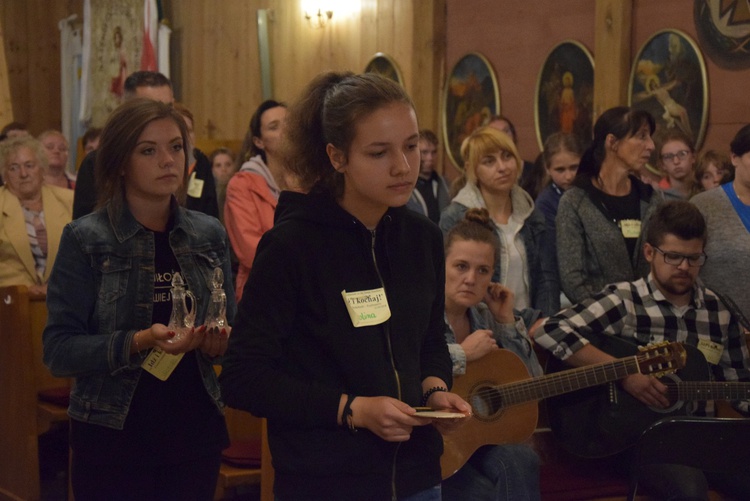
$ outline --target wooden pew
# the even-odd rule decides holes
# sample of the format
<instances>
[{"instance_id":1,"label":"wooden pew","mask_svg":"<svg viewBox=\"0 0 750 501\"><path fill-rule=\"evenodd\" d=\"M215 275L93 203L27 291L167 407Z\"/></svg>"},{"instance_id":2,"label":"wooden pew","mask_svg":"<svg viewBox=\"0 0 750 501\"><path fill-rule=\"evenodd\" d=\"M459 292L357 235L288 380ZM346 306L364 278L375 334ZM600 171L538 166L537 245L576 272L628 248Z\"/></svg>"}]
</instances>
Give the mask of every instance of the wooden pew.
<instances>
[{"instance_id":1,"label":"wooden pew","mask_svg":"<svg viewBox=\"0 0 750 501\"><path fill-rule=\"evenodd\" d=\"M226 495L227 490L243 486L257 485L261 483L261 468L246 468L234 466L222 461L214 499L219 500L223 499ZM225 414L230 441L261 439L261 420L247 412L227 407L225 407Z\"/></svg>"},{"instance_id":2,"label":"wooden pew","mask_svg":"<svg viewBox=\"0 0 750 501\"><path fill-rule=\"evenodd\" d=\"M0 470L0 498L35 500L40 499L39 457L38 436L48 430L55 423L67 422L68 417L64 407L39 402L37 395L40 390L69 385L70 381L66 379L53 378L42 362L42 332L46 323L46 305L43 297L30 298L27 286L0 287L0 431L0 451L7 455Z\"/></svg>"}]
</instances>

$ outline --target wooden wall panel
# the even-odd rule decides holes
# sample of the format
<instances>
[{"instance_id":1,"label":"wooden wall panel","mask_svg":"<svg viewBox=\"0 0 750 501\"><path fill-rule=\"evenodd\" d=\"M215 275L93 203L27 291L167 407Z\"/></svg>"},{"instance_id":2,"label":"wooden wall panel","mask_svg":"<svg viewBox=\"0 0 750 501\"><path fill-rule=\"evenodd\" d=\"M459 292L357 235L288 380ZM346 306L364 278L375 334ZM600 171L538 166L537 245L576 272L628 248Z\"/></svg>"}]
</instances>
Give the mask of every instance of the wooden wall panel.
<instances>
[{"instance_id":1,"label":"wooden wall panel","mask_svg":"<svg viewBox=\"0 0 750 501\"><path fill-rule=\"evenodd\" d=\"M13 109L10 91L10 83L8 75L8 66L6 58L6 51L4 42L5 38L4 31L2 23L0 23L0 124L6 124L13 121Z\"/></svg>"},{"instance_id":2,"label":"wooden wall panel","mask_svg":"<svg viewBox=\"0 0 750 501\"><path fill-rule=\"evenodd\" d=\"M594 115L598 116L604 111L610 108L627 102L627 98L631 61L631 24L632 4L631 0L598 0L595 18L595 49Z\"/></svg>"},{"instance_id":3,"label":"wooden wall panel","mask_svg":"<svg viewBox=\"0 0 750 501\"><path fill-rule=\"evenodd\" d=\"M28 83L29 77L29 52L27 40L28 36L26 27L27 19L27 11L26 4L20 1L0 2L4 36L4 44L5 50L10 92L13 105L13 114L16 121L29 124L30 102L30 96Z\"/></svg>"},{"instance_id":4,"label":"wooden wall panel","mask_svg":"<svg viewBox=\"0 0 750 501\"><path fill-rule=\"evenodd\" d=\"M239 139L243 137L252 111L261 99L256 21L256 13L259 3L240 0L223 0L219 2L206 2L202 0L182 0L178 2L164 1L164 11L173 29L173 48L172 53L173 69L172 78L175 84L175 96L194 113L196 136L213 139Z\"/></svg>"},{"instance_id":5,"label":"wooden wall panel","mask_svg":"<svg viewBox=\"0 0 750 501\"><path fill-rule=\"evenodd\" d=\"M325 69L361 71L375 52L384 51L397 61L410 94L415 98L421 126L439 129L440 109L446 73L465 52L480 51L490 59L498 75L503 112L514 120L519 134L519 148L526 159L533 159L538 152L533 115L535 85L542 62L554 45L570 37L584 43L601 62L608 54L597 54L595 39L597 10L610 3L623 5L624 0L503 0L352 0L349 4L361 6L358 14L336 12L326 27L320 29L303 17L301 0L163 0L164 12L174 30L172 62L176 94L195 114L197 136L215 140L238 140L243 137L252 112L262 99L256 20L257 9L271 9L269 28L274 97L291 102L311 78ZM74 13L81 15L83 0L3 0L0 5L8 80L15 119L26 122L34 133L60 125L58 21ZM707 58L710 95L709 124L705 146L725 148L740 124L746 122L750 106L740 85L750 77L750 71L724 71ZM621 35L631 30L630 59L651 33L664 28L678 28L695 37L691 3L683 0L633 0L631 18L623 23ZM609 89L604 96L608 104L618 92Z\"/></svg>"},{"instance_id":6,"label":"wooden wall panel","mask_svg":"<svg viewBox=\"0 0 750 501\"><path fill-rule=\"evenodd\" d=\"M325 70L346 70L361 72L371 57L378 51L386 52L396 60L403 75L407 90L412 91L415 41L413 37L415 18L413 3L400 0L376 0L362 1L360 11L350 13L335 10L332 18L321 28L315 12L310 20L305 19L301 0L226 0L216 4L195 0L164 0L165 15L171 20L174 31L176 95L196 114L196 135L216 139L242 139L251 115L261 98L261 79L258 52L256 13L258 9L269 9L269 29L273 98L291 103L313 77ZM428 40L421 45L433 44L432 29L426 28L419 35ZM436 112L426 113L424 119L434 127ZM419 22L428 26L433 21L430 17ZM436 101L433 94L425 92L426 99ZM430 60L430 70L438 64ZM431 89L436 83L428 79Z\"/></svg>"},{"instance_id":7,"label":"wooden wall panel","mask_svg":"<svg viewBox=\"0 0 750 501\"><path fill-rule=\"evenodd\" d=\"M60 34L57 23L72 14L82 15L83 0L4 0L0 5L0 18L3 24L5 50L14 119L26 124L32 134L37 134L49 128L61 128L60 83Z\"/></svg>"}]
</instances>

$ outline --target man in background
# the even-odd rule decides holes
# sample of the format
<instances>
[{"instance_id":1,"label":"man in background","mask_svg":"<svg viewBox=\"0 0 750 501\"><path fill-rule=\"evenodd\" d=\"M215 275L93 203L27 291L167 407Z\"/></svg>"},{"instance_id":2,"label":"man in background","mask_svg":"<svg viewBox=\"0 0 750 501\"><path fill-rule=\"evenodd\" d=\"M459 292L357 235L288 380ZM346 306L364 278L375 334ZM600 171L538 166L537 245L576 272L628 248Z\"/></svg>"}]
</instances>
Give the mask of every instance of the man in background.
<instances>
[{"instance_id":1,"label":"man in background","mask_svg":"<svg viewBox=\"0 0 750 501\"><path fill-rule=\"evenodd\" d=\"M447 183L435 170L437 155L438 139L432 130L424 129L419 132L418 146L420 151L420 171L417 183L410 199L407 204L407 208L426 216L438 225L441 211L450 203Z\"/></svg>"}]
</instances>

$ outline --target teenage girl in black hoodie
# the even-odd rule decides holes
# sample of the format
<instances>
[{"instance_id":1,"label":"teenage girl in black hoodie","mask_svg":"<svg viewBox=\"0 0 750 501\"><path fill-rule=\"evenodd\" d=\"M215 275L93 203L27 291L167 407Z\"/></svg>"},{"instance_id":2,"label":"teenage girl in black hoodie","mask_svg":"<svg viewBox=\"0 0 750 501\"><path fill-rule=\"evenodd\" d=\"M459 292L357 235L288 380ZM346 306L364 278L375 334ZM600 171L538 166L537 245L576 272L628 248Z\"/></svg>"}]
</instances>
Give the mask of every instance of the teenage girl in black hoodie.
<instances>
[{"instance_id":1,"label":"teenage girl in black hoodie","mask_svg":"<svg viewBox=\"0 0 750 501\"><path fill-rule=\"evenodd\" d=\"M470 405L450 391L452 367L444 336L444 259L440 229L425 218L405 208L419 173L418 126L413 104L400 85L374 74L326 73L311 82L288 114L286 132L287 166L308 194L282 192L276 212L274 228L264 234L244 293L221 377L223 395L228 405L268 418L270 446L275 470L275 496L282 501L296 499L420 500L440 499L442 438L436 428L459 426L460 419L441 421L416 416L414 407L425 406L470 414Z\"/></svg>"}]
</instances>

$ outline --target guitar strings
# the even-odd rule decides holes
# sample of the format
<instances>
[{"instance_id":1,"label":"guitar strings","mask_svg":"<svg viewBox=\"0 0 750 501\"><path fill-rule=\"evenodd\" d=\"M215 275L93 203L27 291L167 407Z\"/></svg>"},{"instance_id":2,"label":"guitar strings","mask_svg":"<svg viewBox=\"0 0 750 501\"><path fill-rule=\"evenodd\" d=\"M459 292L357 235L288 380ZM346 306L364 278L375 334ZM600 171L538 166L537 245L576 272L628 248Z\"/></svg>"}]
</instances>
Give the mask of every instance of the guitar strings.
<instances>
[{"instance_id":1,"label":"guitar strings","mask_svg":"<svg viewBox=\"0 0 750 501\"><path fill-rule=\"evenodd\" d=\"M649 352L630 357L600 364L575 368L561 372L499 385L490 385L476 391L473 396L479 398L495 409L504 408L529 402L620 379L632 374L643 372L639 367L644 367L645 362L650 362L646 368L648 373L674 371L673 356L668 354L666 360L661 357L654 358Z\"/></svg>"},{"instance_id":2,"label":"guitar strings","mask_svg":"<svg viewBox=\"0 0 750 501\"><path fill-rule=\"evenodd\" d=\"M682 381L678 382L670 381L663 382L667 387L667 394L675 400L705 400L728 399L745 399L750 398L750 383L733 381Z\"/></svg>"}]
</instances>

